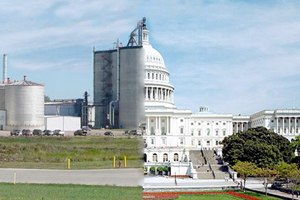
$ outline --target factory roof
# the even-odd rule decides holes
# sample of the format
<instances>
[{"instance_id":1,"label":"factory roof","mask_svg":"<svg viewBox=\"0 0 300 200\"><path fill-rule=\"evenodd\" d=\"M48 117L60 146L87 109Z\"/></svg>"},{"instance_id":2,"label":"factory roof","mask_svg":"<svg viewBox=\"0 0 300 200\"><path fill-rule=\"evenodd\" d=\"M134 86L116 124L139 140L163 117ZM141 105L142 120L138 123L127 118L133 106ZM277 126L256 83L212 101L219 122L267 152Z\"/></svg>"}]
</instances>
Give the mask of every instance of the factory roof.
<instances>
[{"instance_id":1,"label":"factory roof","mask_svg":"<svg viewBox=\"0 0 300 200\"><path fill-rule=\"evenodd\" d=\"M7 83L6 84L6 85L19 86L45 86L42 84L37 83L30 81L23 80L21 81L14 81Z\"/></svg>"}]
</instances>

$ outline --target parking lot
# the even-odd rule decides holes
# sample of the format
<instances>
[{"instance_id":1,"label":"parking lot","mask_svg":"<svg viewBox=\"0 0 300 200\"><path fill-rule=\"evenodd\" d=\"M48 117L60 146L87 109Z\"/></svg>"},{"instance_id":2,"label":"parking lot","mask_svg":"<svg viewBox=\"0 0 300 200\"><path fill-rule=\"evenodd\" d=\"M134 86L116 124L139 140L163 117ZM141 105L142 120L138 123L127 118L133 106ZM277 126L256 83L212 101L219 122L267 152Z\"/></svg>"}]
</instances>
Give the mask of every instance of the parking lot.
<instances>
[{"instance_id":1,"label":"parking lot","mask_svg":"<svg viewBox=\"0 0 300 200\"><path fill-rule=\"evenodd\" d=\"M104 133L108 131L112 132L115 136L116 136L124 134L125 130L119 130L103 129L92 129L90 132L89 130L87 135L103 135L104 137ZM0 131L0 136L10 136L10 131ZM74 132L76 131L65 131L65 136L74 136ZM55 136L53 137L57 137L59 136Z\"/></svg>"}]
</instances>

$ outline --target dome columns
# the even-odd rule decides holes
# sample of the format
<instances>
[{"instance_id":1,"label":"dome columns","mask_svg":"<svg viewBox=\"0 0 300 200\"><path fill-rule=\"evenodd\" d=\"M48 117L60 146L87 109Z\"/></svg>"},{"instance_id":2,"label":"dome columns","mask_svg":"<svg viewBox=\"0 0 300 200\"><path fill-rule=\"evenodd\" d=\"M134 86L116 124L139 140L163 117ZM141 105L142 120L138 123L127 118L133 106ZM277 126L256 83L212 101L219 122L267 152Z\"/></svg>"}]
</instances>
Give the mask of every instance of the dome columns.
<instances>
[{"instance_id":1,"label":"dome columns","mask_svg":"<svg viewBox=\"0 0 300 200\"><path fill-rule=\"evenodd\" d=\"M146 101L163 101L173 103L173 90L169 88L155 87L145 87L144 96Z\"/></svg>"}]
</instances>

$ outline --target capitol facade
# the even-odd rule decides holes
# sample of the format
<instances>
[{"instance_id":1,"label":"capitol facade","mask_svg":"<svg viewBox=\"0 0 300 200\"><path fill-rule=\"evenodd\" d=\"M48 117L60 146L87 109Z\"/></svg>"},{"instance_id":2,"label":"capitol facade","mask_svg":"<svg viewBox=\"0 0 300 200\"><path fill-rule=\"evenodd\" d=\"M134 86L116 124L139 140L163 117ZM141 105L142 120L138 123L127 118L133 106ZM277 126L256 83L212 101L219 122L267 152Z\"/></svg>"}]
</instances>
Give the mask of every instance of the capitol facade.
<instances>
[{"instance_id":1,"label":"capitol facade","mask_svg":"<svg viewBox=\"0 0 300 200\"><path fill-rule=\"evenodd\" d=\"M222 153L222 141L225 137L241 131L245 131L252 127L263 126L291 140L300 133L300 109L292 109L264 110L249 116L217 113L212 112L208 106L201 106L195 113L188 109L178 109L174 103L174 87L171 83L170 74L165 64L163 56L151 46L149 30L148 31L145 17L131 33L127 46L123 46L118 41L114 49L102 51L94 51L94 104L96 109L95 114L95 127L104 127L130 129L143 128L144 154L144 161L145 171L149 172L151 168L155 169L159 166L167 167L169 175L186 175L192 177L197 176L194 169L193 153L205 150L212 152L221 157Z\"/></svg>"},{"instance_id":2,"label":"capitol facade","mask_svg":"<svg viewBox=\"0 0 300 200\"><path fill-rule=\"evenodd\" d=\"M170 81L170 74L164 62L162 55L151 46L149 39L149 32L145 26L143 32L143 47L145 50L145 79L144 94L145 104L146 126L143 136L144 144L144 161L148 172L151 167L164 166L170 167L170 175L188 175L193 177L192 165L190 157L190 152L196 150L204 149L205 150L214 150L218 155L222 156L222 146L221 142L225 137L241 131L247 130L251 127L263 126L291 140L300 133L300 109L294 109L264 110L249 116L239 115L214 113L210 111L210 107L204 106L199 108L198 112L194 113L190 110L184 110L178 109L174 103L174 88Z\"/></svg>"}]
</instances>

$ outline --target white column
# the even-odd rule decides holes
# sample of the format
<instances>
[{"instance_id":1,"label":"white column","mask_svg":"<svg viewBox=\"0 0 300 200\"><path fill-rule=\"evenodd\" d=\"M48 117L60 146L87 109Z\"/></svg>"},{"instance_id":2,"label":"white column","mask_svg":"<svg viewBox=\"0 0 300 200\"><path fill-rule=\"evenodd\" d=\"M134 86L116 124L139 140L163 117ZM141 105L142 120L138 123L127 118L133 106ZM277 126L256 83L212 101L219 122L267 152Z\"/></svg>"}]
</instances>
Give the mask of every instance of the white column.
<instances>
[{"instance_id":1,"label":"white column","mask_svg":"<svg viewBox=\"0 0 300 200\"><path fill-rule=\"evenodd\" d=\"M168 135L169 131L169 116L167 116L166 119L166 132Z\"/></svg>"},{"instance_id":2,"label":"white column","mask_svg":"<svg viewBox=\"0 0 300 200\"><path fill-rule=\"evenodd\" d=\"M288 117L288 135L290 135L290 117Z\"/></svg>"},{"instance_id":3,"label":"white column","mask_svg":"<svg viewBox=\"0 0 300 200\"><path fill-rule=\"evenodd\" d=\"M147 127L146 134L148 135L150 132L150 118L148 117L146 117L147 123Z\"/></svg>"},{"instance_id":4,"label":"white column","mask_svg":"<svg viewBox=\"0 0 300 200\"><path fill-rule=\"evenodd\" d=\"M161 134L161 117L158 117L158 126L159 132L157 133Z\"/></svg>"},{"instance_id":5,"label":"white column","mask_svg":"<svg viewBox=\"0 0 300 200\"><path fill-rule=\"evenodd\" d=\"M297 117L295 117L294 120L294 128L295 126L294 130L295 136L296 134L296 127Z\"/></svg>"},{"instance_id":6,"label":"white column","mask_svg":"<svg viewBox=\"0 0 300 200\"><path fill-rule=\"evenodd\" d=\"M155 117L155 123L156 121L155 126L155 130L156 128L155 132L158 133L158 117Z\"/></svg>"},{"instance_id":7,"label":"white column","mask_svg":"<svg viewBox=\"0 0 300 200\"><path fill-rule=\"evenodd\" d=\"M276 117L276 133L279 134L278 127L278 117Z\"/></svg>"},{"instance_id":8,"label":"white column","mask_svg":"<svg viewBox=\"0 0 300 200\"><path fill-rule=\"evenodd\" d=\"M285 122L284 118L282 118L282 122L283 126L282 124L283 134L285 130L284 125L284 120Z\"/></svg>"},{"instance_id":9,"label":"white column","mask_svg":"<svg viewBox=\"0 0 300 200\"><path fill-rule=\"evenodd\" d=\"M241 131L243 131L244 122L242 122L241 125Z\"/></svg>"}]
</instances>

